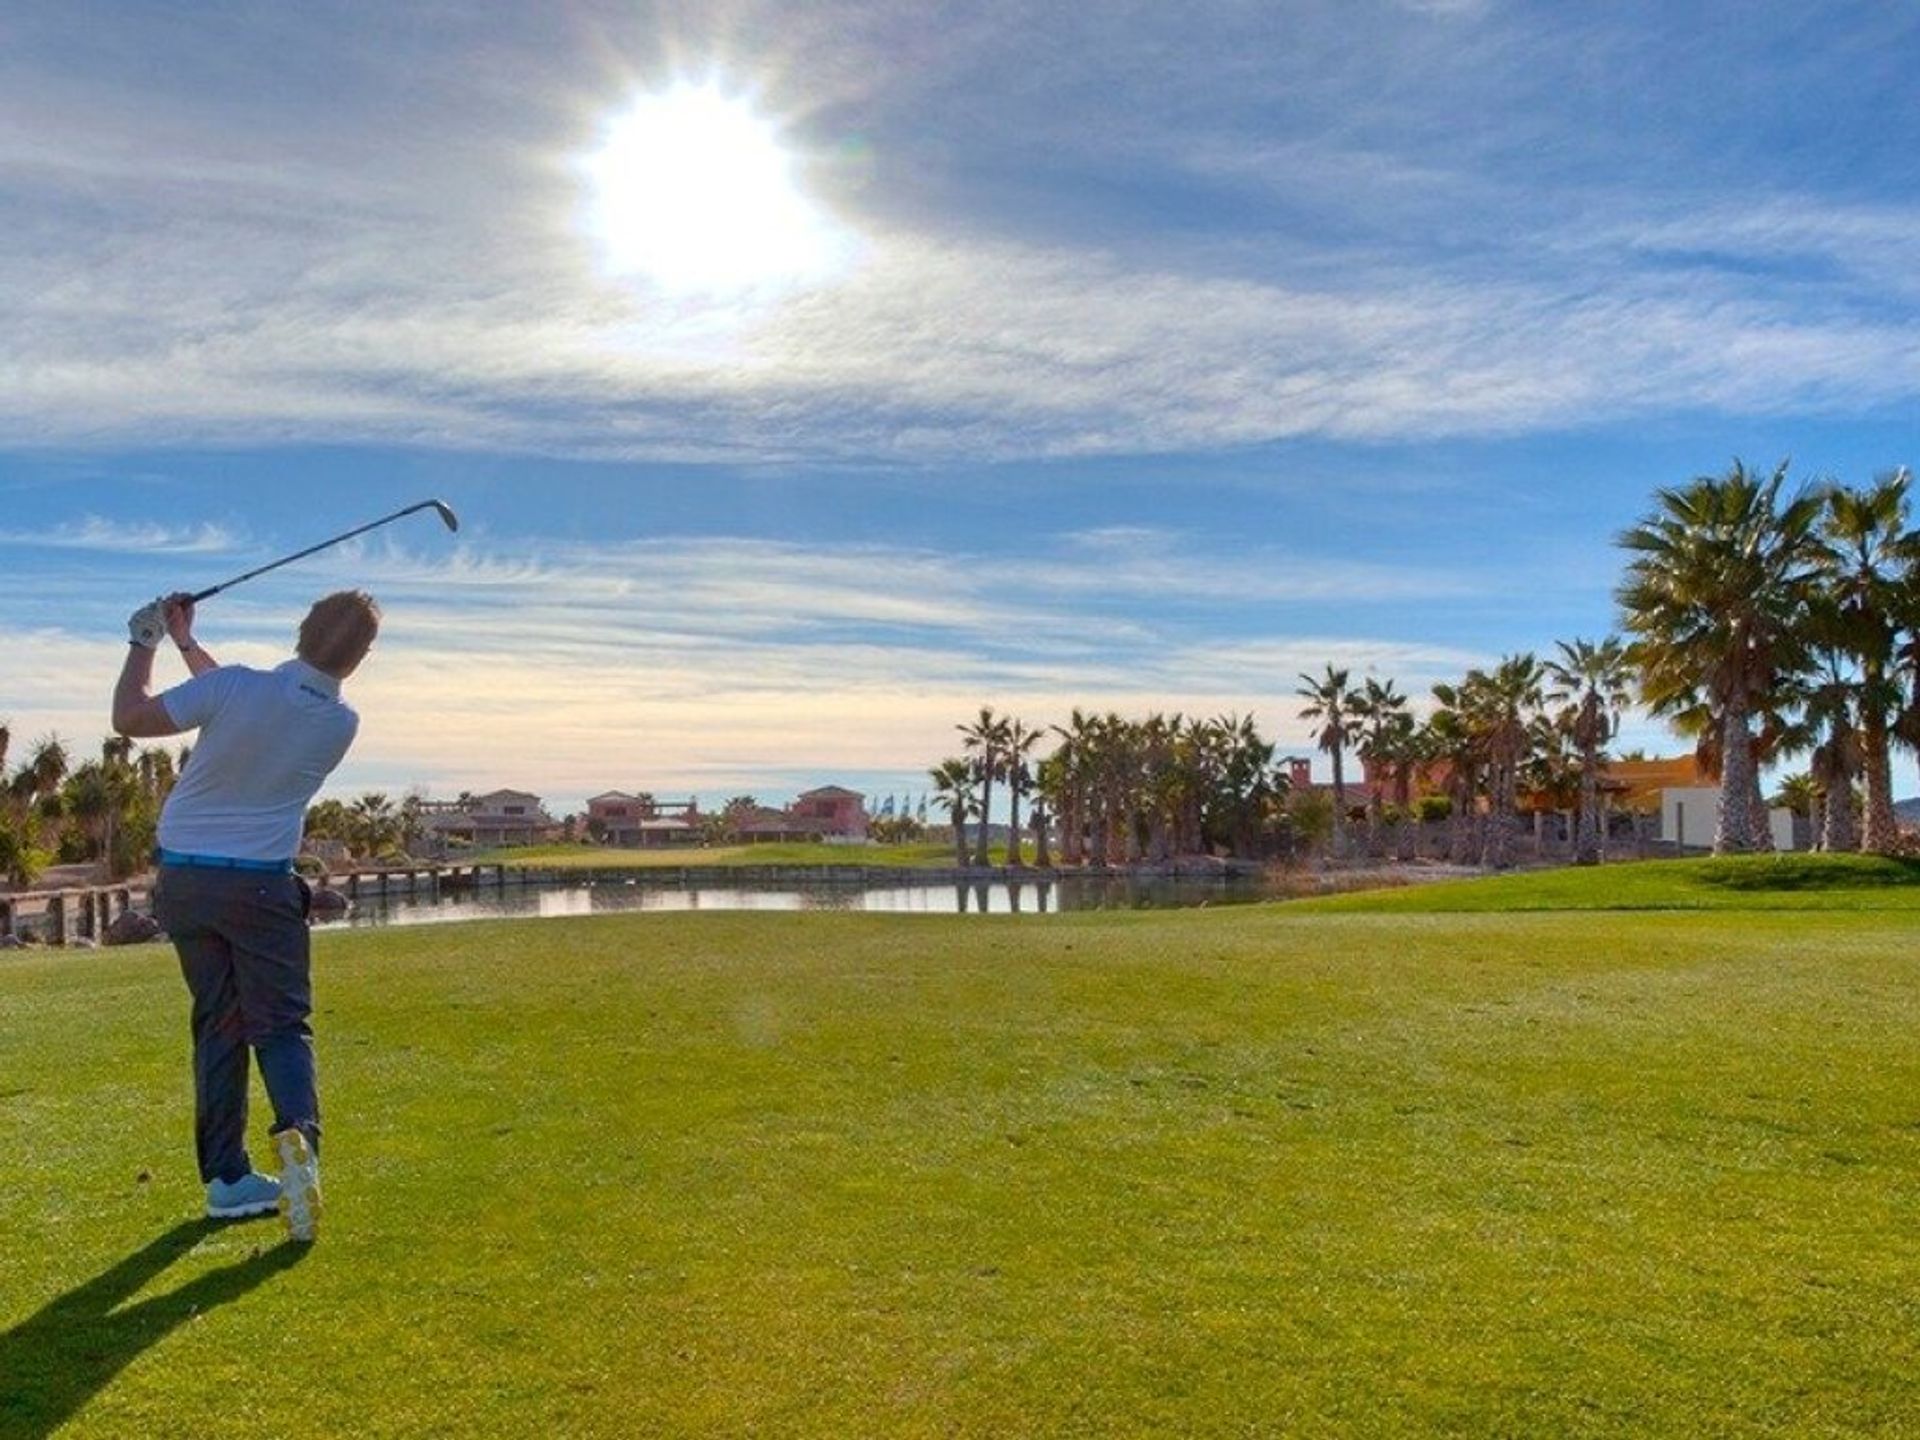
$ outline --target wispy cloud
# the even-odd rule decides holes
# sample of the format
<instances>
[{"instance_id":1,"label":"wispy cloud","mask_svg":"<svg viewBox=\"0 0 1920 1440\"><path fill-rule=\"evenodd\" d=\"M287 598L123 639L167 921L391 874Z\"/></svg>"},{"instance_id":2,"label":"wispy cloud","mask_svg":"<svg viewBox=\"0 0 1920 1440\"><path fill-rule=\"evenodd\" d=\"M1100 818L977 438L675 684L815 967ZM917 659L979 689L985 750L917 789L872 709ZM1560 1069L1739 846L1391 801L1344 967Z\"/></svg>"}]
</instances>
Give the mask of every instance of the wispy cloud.
<instances>
[{"instance_id":1,"label":"wispy cloud","mask_svg":"<svg viewBox=\"0 0 1920 1440\"><path fill-rule=\"evenodd\" d=\"M1367 439L1502 435L1703 408L1765 416L1795 409L1844 414L1920 394L1907 208L1823 218L1825 194L1783 192L1743 217L1746 193L1631 197L1604 176L1515 173L1511 156L1540 151L1524 56L1574 67L1583 38L1618 48L1622 34L1544 33L1491 7L1434 1L1447 41L1503 85L1452 154L1454 91L1425 98L1415 82L1444 66L1401 32L1405 7L1299 6L1300 52L1285 61L1320 109L1262 133L1249 120L1275 105L1274 77L1239 61L1267 22L1246 6L1207 16L1190 37L1145 7L1039 26L1032 43L1057 62L1064 118L1007 100L985 76L1008 42L987 11L952 21L952 56L921 56L932 94L969 83L1007 145L1035 126L1095 178L1115 154L1151 161L1171 203L1253 208L1259 223L1184 232L1155 221L1120 230L909 212L850 190L844 219L867 234L867 263L842 283L756 310L671 301L598 275L568 154L592 133L571 116L415 170L388 156L346 166L281 114L254 135L182 96L112 96L104 123L87 87L29 87L0 113L0 172L16 196L0 269L0 442L365 440L610 457L771 462L914 461L1193 450L1308 436ZM929 143L884 80L841 97L847 110L899 125L903 156ZM1715 252L1845 258L1756 274L1700 260ZM1367 83L1359 55L1397 76L1402 118ZM1131 84L1160 45L1175 78L1148 91ZM863 20L846 34L904 46L906 27ZM415 148L466 111L444 94ZM823 25L795 25L797 53L826 52ZM86 203L109 180L121 199L105 218ZM483 67L505 53L459 34ZM1185 89L1215 98L1182 108L1161 95ZM1190 201L1177 187L1199 178L1215 189ZM1368 43L1335 45L1357 23Z\"/></svg>"},{"instance_id":2,"label":"wispy cloud","mask_svg":"<svg viewBox=\"0 0 1920 1440\"><path fill-rule=\"evenodd\" d=\"M238 548L239 541L231 531L208 522L196 526L174 527L148 522L130 522L90 516L71 523L36 532L0 530L0 546L29 547L126 553L167 553L197 555L229 553Z\"/></svg>"},{"instance_id":3,"label":"wispy cloud","mask_svg":"<svg viewBox=\"0 0 1920 1440\"><path fill-rule=\"evenodd\" d=\"M765 787L796 770L912 778L952 747L954 725L984 702L1015 709L1037 724L1063 720L1072 707L1199 714L1254 711L1282 741L1305 743L1304 726L1295 722L1294 673L1330 661L1394 673L1409 687L1478 656L1322 630L1297 640L1261 623L1279 587L1255 565L1176 531L1139 526L1058 536L1019 558L874 545L820 546L715 538L539 545L509 557L476 540L438 556L398 541L356 542L308 561L298 579L270 575L203 608L201 638L222 661L270 665L285 657L301 599L338 583L369 586L388 615L375 656L350 685L365 726L342 787L397 775L447 791L509 781L576 799L613 783L671 788ZM82 639L70 625L117 635L117 612L62 599L59 625L32 632L29 654L67 654L7 697L24 728L59 727L88 739L104 722L99 699L121 647ZM1455 589L1451 576L1408 571L1395 585ZM1336 616L1353 610L1348 599L1305 596L1298 603ZM1181 586L1213 567L1211 583ZM1214 638L1250 627L1248 639Z\"/></svg>"}]
</instances>

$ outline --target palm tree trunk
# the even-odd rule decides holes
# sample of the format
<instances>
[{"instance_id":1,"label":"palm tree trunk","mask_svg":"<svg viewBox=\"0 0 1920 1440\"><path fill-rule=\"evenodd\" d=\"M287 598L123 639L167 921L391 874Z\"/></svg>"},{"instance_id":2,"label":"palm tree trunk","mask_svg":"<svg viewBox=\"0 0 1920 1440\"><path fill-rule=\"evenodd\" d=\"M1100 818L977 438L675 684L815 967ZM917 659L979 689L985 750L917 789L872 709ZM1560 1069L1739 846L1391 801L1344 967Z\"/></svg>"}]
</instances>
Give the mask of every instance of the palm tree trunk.
<instances>
[{"instance_id":1,"label":"palm tree trunk","mask_svg":"<svg viewBox=\"0 0 1920 1440\"><path fill-rule=\"evenodd\" d=\"M1022 848L1020 822L1020 784L1010 780L1009 786L1010 820L1007 860L1009 867L1019 867L1022 863ZM1020 763L1016 756L1016 765Z\"/></svg>"},{"instance_id":2,"label":"palm tree trunk","mask_svg":"<svg viewBox=\"0 0 1920 1440\"><path fill-rule=\"evenodd\" d=\"M983 767L981 809L977 831L976 853L973 860L977 866L986 867L991 865L990 844L990 803L992 788L992 772L990 767Z\"/></svg>"},{"instance_id":3,"label":"palm tree trunk","mask_svg":"<svg viewBox=\"0 0 1920 1440\"><path fill-rule=\"evenodd\" d=\"M1336 744L1331 751L1334 808L1331 838L1331 847L1334 859L1339 860L1346 858L1347 850L1346 837L1345 790L1342 748Z\"/></svg>"},{"instance_id":4,"label":"palm tree trunk","mask_svg":"<svg viewBox=\"0 0 1920 1440\"><path fill-rule=\"evenodd\" d=\"M1449 823L1448 858L1451 863L1462 865L1472 863L1475 851L1473 836L1473 813L1474 785L1471 777L1463 769L1456 787L1455 802Z\"/></svg>"},{"instance_id":5,"label":"palm tree trunk","mask_svg":"<svg viewBox=\"0 0 1920 1440\"><path fill-rule=\"evenodd\" d=\"M968 866L969 858L965 823L963 818L959 812L955 812L952 819L952 824L958 866L963 869Z\"/></svg>"},{"instance_id":6,"label":"palm tree trunk","mask_svg":"<svg viewBox=\"0 0 1920 1440\"><path fill-rule=\"evenodd\" d=\"M1863 852L1882 855L1896 854L1899 848L1899 828L1892 801L1891 757L1888 728L1884 712L1869 698L1862 720L1861 737L1862 777L1865 803L1860 848Z\"/></svg>"},{"instance_id":7,"label":"palm tree trunk","mask_svg":"<svg viewBox=\"0 0 1920 1440\"><path fill-rule=\"evenodd\" d=\"M1854 851L1858 842L1851 779L1841 772L1833 778L1824 797L1824 811L1822 831L1822 848L1831 853L1848 853Z\"/></svg>"},{"instance_id":8,"label":"palm tree trunk","mask_svg":"<svg viewBox=\"0 0 1920 1440\"><path fill-rule=\"evenodd\" d=\"M1052 859L1049 842L1049 822L1047 814L1043 806L1037 806L1033 815L1036 844L1035 867L1043 870L1052 868Z\"/></svg>"},{"instance_id":9,"label":"palm tree trunk","mask_svg":"<svg viewBox=\"0 0 1920 1440\"><path fill-rule=\"evenodd\" d=\"M1751 826L1751 794L1754 784L1754 769L1748 725L1747 698L1743 690L1736 684L1731 689L1724 708L1721 756L1722 772L1713 849L1715 854L1748 853L1754 848Z\"/></svg>"},{"instance_id":10,"label":"palm tree trunk","mask_svg":"<svg viewBox=\"0 0 1920 1440\"><path fill-rule=\"evenodd\" d=\"M1574 861L1577 865L1593 865L1600 862L1601 848L1598 830L1598 757L1596 748L1588 745L1582 753L1581 793L1575 840Z\"/></svg>"},{"instance_id":11,"label":"palm tree trunk","mask_svg":"<svg viewBox=\"0 0 1920 1440\"><path fill-rule=\"evenodd\" d=\"M1775 853L1777 848L1773 838L1771 819L1771 810L1766 801L1761 788L1758 762L1751 767L1749 798L1752 818L1751 827L1755 853Z\"/></svg>"}]
</instances>

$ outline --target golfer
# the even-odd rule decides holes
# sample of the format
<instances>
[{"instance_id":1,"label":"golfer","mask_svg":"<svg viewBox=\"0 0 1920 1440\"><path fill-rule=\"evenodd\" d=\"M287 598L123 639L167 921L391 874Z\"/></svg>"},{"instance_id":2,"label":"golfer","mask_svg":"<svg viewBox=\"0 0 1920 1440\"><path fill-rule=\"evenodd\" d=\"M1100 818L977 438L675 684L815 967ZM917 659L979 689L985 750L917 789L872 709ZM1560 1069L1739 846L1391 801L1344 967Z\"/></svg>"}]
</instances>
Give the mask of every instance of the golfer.
<instances>
[{"instance_id":1,"label":"golfer","mask_svg":"<svg viewBox=\"0 0 1920 1440\"><path fill-rule=\"evenodd\" d=\"M313 1240L321 1207L317 1163L321 1123L310 1024L309 889L293 871L307 805L355 739L359 717L340 698L341 682L362 663L377 633L380 611L367 594L344 590L317 601L300 627L296 657L269 671L220 665L194 640L192 598L177 594L132 616L130 649L113 700L113 728L123 736L149 738L199 730L197 743L159 818L155 914L174 942L192 1002L197 1156L210 1216L227 1219L282 1210L293 1239ZM271 1139L281 1170L279 1179L254 1172L246 1147L250 1053L257 1062L275 1115ZM156 697L149 692L155 649L163 632L177 645L193 677Z\"/></svg>"}]
</instances>

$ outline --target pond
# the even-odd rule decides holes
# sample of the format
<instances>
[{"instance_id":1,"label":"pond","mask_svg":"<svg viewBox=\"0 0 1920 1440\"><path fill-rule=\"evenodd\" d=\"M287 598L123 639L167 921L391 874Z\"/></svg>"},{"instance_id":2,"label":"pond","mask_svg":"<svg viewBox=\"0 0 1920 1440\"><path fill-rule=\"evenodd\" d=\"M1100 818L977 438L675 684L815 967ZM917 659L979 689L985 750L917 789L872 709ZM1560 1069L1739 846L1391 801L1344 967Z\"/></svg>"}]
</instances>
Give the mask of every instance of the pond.
<instances>
[{"instance_id":1,"label":"pond","mask_svg":"<svg viewBox=\"0 0 1920 1440\"><path fill-rule=\"evenodd\" d=\"M1182 908L1253 902L1277 896L1259 880L1160 879L1074 876L1045 882L996 880L978 882L750 885L667 885L614 881L571 884L519 885L444 893L421 892L363 896L342 924L352 927L376 927L497 918L544 918L630 912L676 912L777 911L1031 915L1093 910Z\"/></svg>"}]
</instances>

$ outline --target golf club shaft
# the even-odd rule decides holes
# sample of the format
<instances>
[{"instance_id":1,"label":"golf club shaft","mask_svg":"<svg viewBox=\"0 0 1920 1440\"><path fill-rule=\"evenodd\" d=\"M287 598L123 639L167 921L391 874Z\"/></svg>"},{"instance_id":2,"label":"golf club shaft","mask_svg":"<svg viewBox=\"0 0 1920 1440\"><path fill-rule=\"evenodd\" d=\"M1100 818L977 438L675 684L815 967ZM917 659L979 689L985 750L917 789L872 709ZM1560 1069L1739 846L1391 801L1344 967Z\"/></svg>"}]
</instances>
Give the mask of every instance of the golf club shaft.
<instances>
[{"instance_id":1,"label":"golf club shaft","mask_svg":"<svg viewBox=\"0 0 1920 1440\"><path fill-rule=\"evenodd\" d=\"M444 520L452 513L439 502L431 500L412 505L236 577L208 589L193 594L190 599L196 603L233 586L338 544L420 510L431 508L439 510Z\"/></svg>"}]
</instances>

